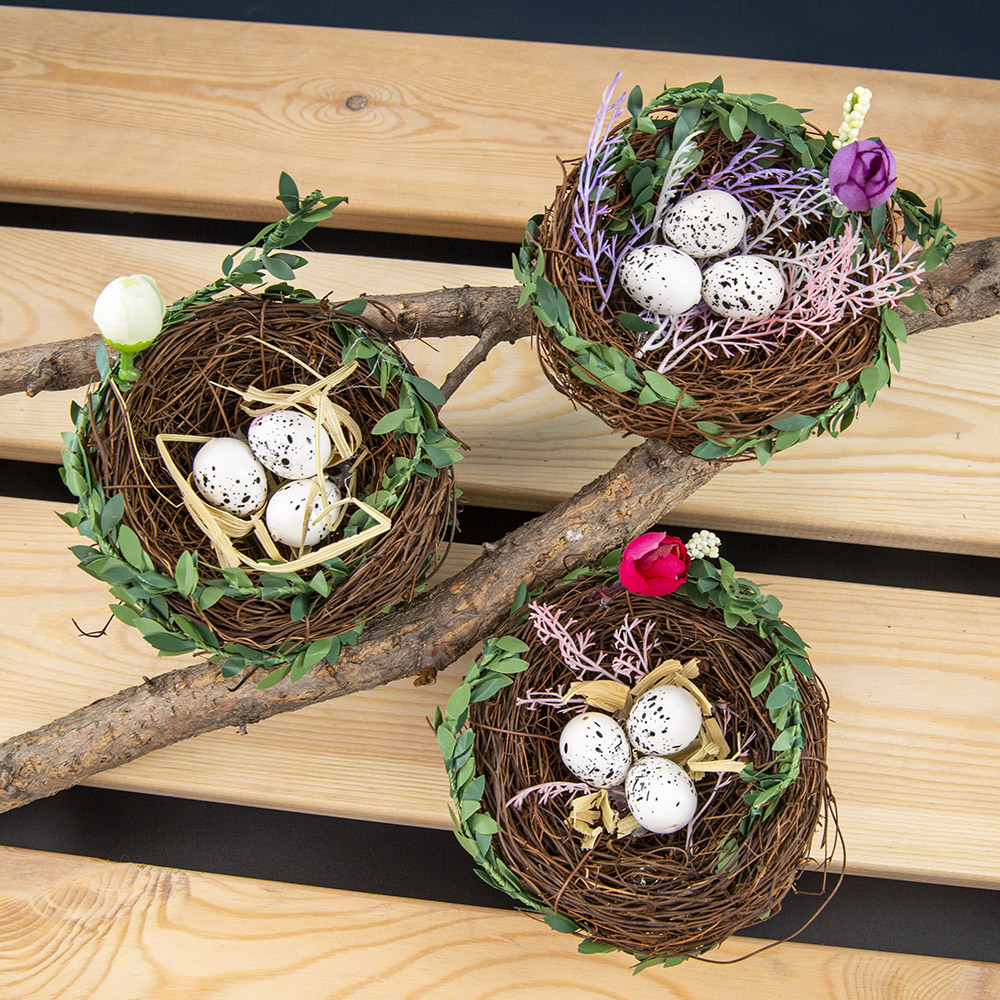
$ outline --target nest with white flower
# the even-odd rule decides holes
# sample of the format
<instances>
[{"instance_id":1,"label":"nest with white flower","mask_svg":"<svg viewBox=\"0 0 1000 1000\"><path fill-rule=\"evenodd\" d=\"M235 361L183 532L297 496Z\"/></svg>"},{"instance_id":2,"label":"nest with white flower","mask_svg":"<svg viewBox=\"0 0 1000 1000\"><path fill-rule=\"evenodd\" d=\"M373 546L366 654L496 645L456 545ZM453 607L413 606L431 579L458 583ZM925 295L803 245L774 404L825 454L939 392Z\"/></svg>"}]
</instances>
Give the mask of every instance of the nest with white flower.
<instances>
[{"instance_id":1,"label":"nest with white flower","mask_svg":"<svg viewBox=\"0 0 1000 1000\"><path fill-rule=\"evenodd\" d=\"M825 868L838 841L833 799L825 777L827 695L810 668L803 641L780 617L781 602L735 574L730 564L688 559L679 542L656 534L639 537L626 551L619 577L628 587L636 569L654 591L678 588L661 596L632 593L619 583L617 552L603 571L580 570L512 613L508 634L486 641L483 652L435 722L451 782L457 835L488 881L538 913L555 929L578 934L581 952L623 950L647 965L670 964L705 953L734 933L774 914L817 843L823 856L812 862Z\"/></svg>"},{"instance_id":2,"label":"nest with white flower","mask_svg":"<svg viewBox=\"0 0 1000 1000\"><path fill-rule=\"evenodd\" d=\"M80 510L69 518L95 544L76 547L83 569L111 584L115 616L136 627L163 655L202 651L220 659L224 675L263 667L268 685L291 673L293 680L322 659L334 663L342 643L354 642L368 618L410 602L440 560L454 531L456 500L451 466L460 446L437 421L436 407L444 401L438 389L415 374L400 351L359 318L362 301L341 310L324 302L287 300L281 295L236 295L188 308L140 354L137 374L102 360L102 380L91 390L86 407L75 411L78 434L69 438L66 479L80 498Z\"/></svg>"},{"instance_id":3,"label":"nest with white flower","mask_svg":"<svg viewBox=\"0 0 1000 1000\"><path fill-rule=\"evenodd\" d=\"M915 291L922 273L946 256L951 232L911 193L895 187L895 161L879 141L853 142L870 98L859 87L845 105L845 127L837 138L808 127L800 112L764 95L728 94L721 80L666 90L645 106L637 87L627 99L628 117L609 127L626 106L626 95L614 96L618 78L604 94L585 155L572 163L549 211L531 221L515 269L533 313L541 364L556 388L618 430L669 440L680 449L705 458L757 457L761 461L814 433L838 434L890 379L905 332L896 304L921 305Z\"/></svg>"}]
</instances>

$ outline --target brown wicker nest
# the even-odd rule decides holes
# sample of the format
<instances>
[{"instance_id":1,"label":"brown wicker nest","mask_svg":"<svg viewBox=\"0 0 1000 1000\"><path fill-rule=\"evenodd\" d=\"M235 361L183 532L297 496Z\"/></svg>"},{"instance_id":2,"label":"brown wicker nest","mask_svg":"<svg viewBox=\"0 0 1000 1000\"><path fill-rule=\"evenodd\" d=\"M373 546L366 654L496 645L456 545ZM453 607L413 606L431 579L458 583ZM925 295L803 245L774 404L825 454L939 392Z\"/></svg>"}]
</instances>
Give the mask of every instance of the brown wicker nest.
<instances>
[{"instance_id":1,"label":"brown wicker nest","mask_svg":"<svg viewBox=\"0 0 1000 1000\"><path fill-rule=\"evenodd\" d=\"M156 434L234 436L249 423L239 396L218 386L270 388L315 380L296 358L324 374L340 368L342 345L330 328L335 321L365 330L380 343L383 338L356 317L320 305L289 302L246 295L223 299L194 309L192 317L168 328L140 358L141 376L126 398L127 420L119 396L109 394L94 438L97 477L107 494L121 492L125 498L124 522L137 533L158 571L171 575L183 551L196 551L203 577L219 567L214 550L184 507L177 503L178 492L156 450ZM288 600L238 599L227 595L205 611L177 593L166 596L170 609L188 616L196 615L224 642L237 642L266 650L341 634L374 614L414 597L417 586L443 556L441 540L450 540L455 526L455 495L450 467L429 480L413 476L392 516L392 529L344 557L350 575L300 621L291 621ZM337 401L347 408L362 427L366 455L357 470L356 491L360 496L380 487L384 473L397 456L414 456L415 436L372 435L369 430L383 415L399 406L398 386L390 382L383 398L377 378L362 364L336 392ZM171 451L180 468L189 469L198 444L176 444ZM389 347L406 371L410 366L394 346ZM255 584L261 574L247 568L247 574ZM246 541L258 545L257 560L266 555L251 536Z\"/></svg>"},{"instance_id":2,"label":"brown wicker nest","mask_svg":"<svg viewBox=\"0 0 1000 1000\"><path fill-rule=\"evenodd\" d=\"M736 866L719 873L719 846L745 816L747 783L736 778L719 792L694 824L688 850L685 832L616 839L603 835L589 852L566 826L566 796L542 804L530 796L520 810L505 805L518 791L541 783L572 778L559 759L558 736L569 717L552 708L529 710L516 704L529 690L550 689L573 679L558 654L540 642L529 622L517 634L531 649L521 655L532 664L494 698L471 706L469 720L476 733L476 757L486 778L483 807L496 818L500 829L493 842L497 855L541 902L585 928L592 939L639 956L696 955L775 913L807 860L817 823L835 821L835 806L826 778L827 696L820 682L799 678L806 743L798 779L782 793L774 813L755 824L740 845ZM703 611L678 594L663 598L640 597L621 590L608 604L594 601L594 582L585 578L542 595L536 603L556 605L596 634L597 649L612 649L612 635L626 613L658 622L662 656L700 659L698 685L713 704L726 703L743 733L756 732L748 751L756 768L767 765L776 730L762 701L749 695L749 680L772 658L773 650L751 627L728 628L714 605ZM710 777L698 783L699 804L704 802L714 783Z\"/></svg>"},{"instance_id":3,"label":"brown wicker nest","mask_svg":"<svg viewBox=\"0 0 1000 1000\"><path fill-rule=\"evenodd\" d=\"M752 440L767 432L771 421L785 414L820 415L829 408L834 388L841 382L853 382L870 362L877 348L880 323L874 308L843 324L820 342L809 335L786 341L769 353L760 349L712 359L697 350L666 373L672 383L698 401L697 409L664 403L637 404L635 396L580 379L570 351L562 346L554 330L532 317L541 366L555 388L617 430L667 440L688 454L706 439ZM610 345L627 356L634 356L637 336L601 313L599 297L592 284L579 280L582 264L570 235L581 161L574 161L540 227L539 244L545 255L545 277L567 298L577 334L590 342ZM747 130L740 143L734 143L717 128L698 138L703 160L685 180L685 191L723 164L755 136ZM672 130L674 108L665 104L656 135L633 131L628 139L640 159L652 157L660 139ZM793 242L820 241L828 236L827 219L783 234L771 249L789 248ZM621 172L614 181L615 197L609 203L613 213L631 204L630 183ZM610 300L610 313L635 312L635 304L618 285ZM639 372L657 370L662 348L635 360ZM882 240L893 243L900 221L890 212ZM719 430L711 433L696 425L707 421L718 425ZM627 130L628 121L612 129L611 136ZM776 159L779 166L792 162L790 153ZM738 458L754 458L752 448Z\"/></svg>"}]
</instances>

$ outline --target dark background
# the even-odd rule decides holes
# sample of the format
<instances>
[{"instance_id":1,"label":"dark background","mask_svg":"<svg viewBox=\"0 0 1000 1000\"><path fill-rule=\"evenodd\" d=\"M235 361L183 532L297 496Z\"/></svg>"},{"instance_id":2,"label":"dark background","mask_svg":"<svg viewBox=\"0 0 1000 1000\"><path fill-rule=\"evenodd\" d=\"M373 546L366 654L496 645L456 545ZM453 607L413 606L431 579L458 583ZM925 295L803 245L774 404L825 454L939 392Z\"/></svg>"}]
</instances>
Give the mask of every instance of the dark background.
<instances>
[{"instance_id":1,"label":"dark background","mask_svg":"<svg viewBox=\"0 0 1000 1000\"><path fill-rule=\"evenodd\" d=\"M143 3L37 3L30 6L200 17L208 10L217 18L492 37L717 54L999 78L1000 7L994 3L946 7L928 2L878 5L851 0L833 5L789 5L762 0L753 4L567 3L491 5L397 2L338 3L190 2L165 0ZM75 788L0 817L0 844L98 857L365 891L500 906L513 904L475 878L468 857L449 833L88 788ZM843 946L1000 962L1000 892L852 877L799 940ZM727 556L748 574L771 573L1000 596L997 560L729 533L724 538ZM239 244L256 230L254 225L0 204L4 224ZM390 236L323 229L310 238L313 250L507 266L510 246L483 242ZM8 495L67 500L54 467L0 461L0 478ZM466 510L460 540L475 543L496 539L526 518L517 512ZM751 931L755 936L782 937L806 920L815 900L791 895L779 916ZM820 889L818 877L806 876L801 885L810 892Z\"/></svg>"}]
</instances>

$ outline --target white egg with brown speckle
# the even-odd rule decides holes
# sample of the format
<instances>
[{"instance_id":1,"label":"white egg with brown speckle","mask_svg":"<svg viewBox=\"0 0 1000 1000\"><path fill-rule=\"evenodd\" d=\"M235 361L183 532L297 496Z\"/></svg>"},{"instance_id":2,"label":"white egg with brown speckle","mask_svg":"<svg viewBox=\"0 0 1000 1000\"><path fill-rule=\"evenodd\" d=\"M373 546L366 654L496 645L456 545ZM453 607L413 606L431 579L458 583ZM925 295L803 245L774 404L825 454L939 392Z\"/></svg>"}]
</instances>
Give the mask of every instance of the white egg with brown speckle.
<instances>
[{"instance_id":1,"label":"white egg with brown speckle","mask_svg":"<svg viewBox=\"0 0 1000 1000\"><path fill-rule=\"evenodd\" d=\"M781 271L770 261L757 255L736 255L717 262L707 269L704 275L702 293L705 301L711 311L719 316L744 320L760 320L772 315L781 305L785 295L785 283Z\"/></svg>"},{"instance_id":2,"label":"white egg with brown speckle","mask_svg":"<svg viewBox=\"0 0 1000 1000\"><path fill-rule=\"evenodd\" d=\"M337 510L325 513L328 507L341 499L339 491L331 481L324 478L322 491L314 478L291 481L279 488L269 499L265 515L265 523L268 531L274 540L296 549L306 546L316 546L331 533L331 524L337 520Z\"/></svg>"},{"instance_id":3,"label":"white egg with brown speckle","mask_svg":"<svg viewBox=\"0 0 1000 1000\"><path fill-rule=\"evenodd\" d=\"M260 510L266 501L267 487L265 470L244 441L229 437L213 438L201 446L193 459L193 480L198 491L204 499L214 506L241 517L246 517Z\"/></svg>"},{"instance_id":4,"label":"white egg with brown speckle","mask_svg":"<svg viewBox=\"0 0 1000 1000\"><path fill-rule=\"evenodd\" d=\"M628 738L635 749L645 754L658 755L670 755L684 749L697 738L702 722L702 709L691 693L684 688L671 684L664 684L653 688L643 693L634 703L629 713L626 725Z\"/></svg>"},{"instance_id":5,"label":"white egg with brown speckle","mask_svg":"<svg viewBox=\"0 0 1000 1000\"><path fill-rule=\"evenodd\" d=\"M747 229L747 217L743 207L737 198L727 192L716 189L706 189L694 193L682 199L665 214L662 224L663 237L671 244L694 258L707 258L727 253L739 245Z\"/></svg>"},{"instance_id":6,"label":"white egg with brown speckle","mask_svg":"<svg viewBox=\"0 0 1000 1000\"><path fill-rule=\"evenodd\" d=\"M678 315L691 309L701 298L702 275L697 263L688 255L675 248L659 244L634 248L626 254L620 265L619 277L623 290L639 306L659 315Z\"/></svg>"},{"instance_id":7,"label":"white egg with brown speckle","mask_svg":"<svg viewBox=\"0 0 1000 1000\"><path fill-rule=\"evenodd\" d=\"M672 833L691 823L697 809L697 796L693 782L684 769L668 759L661 757L652 756L639 758L631 767L625 780L625 793L629 809L635 820L651 833L664 834Z\"/></svg>"},{"instance_id":8,"label":"white egg with brown speckle","mask_svg":"<svg viewBox=\"0 0 1000 1000\"><path fill-rule=\"evenodd\" d=\"M292 410L278 410L262 414L253 420L247 432L249 445L261 463L274 474L287 479L298 479L315 475L317 471L316 461L317 441L321 468L328 464L332 456L332 446L328 433L321 427L317 428L314 418L304 413Z\"/></svg>"},{"instance_id":9,"label":"white egg with brown speckle","mask_svg":"<svg viewBox=\"0 0 1000 1000\"><path fill-rule=\"evenodd\" d=\"M624 731L614 718L599 712L585 712L571 719L563 729L559 739L560 752L564 765L577 777L593 787L608 788L622 784L631 763L631 751Z\"/></svg>"}]
</instances>

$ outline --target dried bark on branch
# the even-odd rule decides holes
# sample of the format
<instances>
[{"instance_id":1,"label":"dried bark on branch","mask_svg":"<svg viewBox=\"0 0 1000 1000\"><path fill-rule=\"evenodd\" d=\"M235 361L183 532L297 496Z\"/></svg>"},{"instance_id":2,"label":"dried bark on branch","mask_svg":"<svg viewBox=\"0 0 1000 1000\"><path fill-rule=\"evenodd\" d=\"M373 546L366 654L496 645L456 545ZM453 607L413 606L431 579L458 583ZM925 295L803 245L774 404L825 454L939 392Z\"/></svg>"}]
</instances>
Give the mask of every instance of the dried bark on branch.
<instances>
[{"instance_id":1,"label":"dried bark on branch","mask_svg":"<svg viewBox=\"0 0 1000 1000\"><path fill-rule=\"evenodd\" d=\"M234 692L215 667L206 664L175 670L82 708L59 720L0 744L0 812L57 792L99 772L123 764L156 749L219 728L251 722L449 664L506 617L513 593L522 580L532 583L552 580L621 544L650 525L661 513L685 499L718 471L718 464L680 455L661 442L649 441L627 453L612 470L548 513L517 529L460 573L416 601L409 609L370 625L355 648L344 649L336 668L314 671L293 684L285 683L262 691L248 683Z\"/></svg>"},{"instance_id":2,"label":"dried bark on branch","mask_svg":"<svg viewBox=\"0 0 1000 1000\"><path fill-rule=\"evenodd\" d=\"M442 388L447 397L498 342L511 342L529 335L528 317L517 309L518 289L503 287L465 287L428 292L370 297L374 305L367 307L363 317L387 336L399 335L429 339L448 336L473 336L481 340L449 376ZM982 319L1000 312L1000 236L959 246L945 263L926 276L920 290L930 307L926 313L907 313L907 330L914 332ZM40 391L75 388L89 383L97 374L93 356L100 337L96 336L22 347L0 353L0 395L23 391L32 396ZM387 317L396 314L397 324Z\"/></svg>"}]
</instances>

